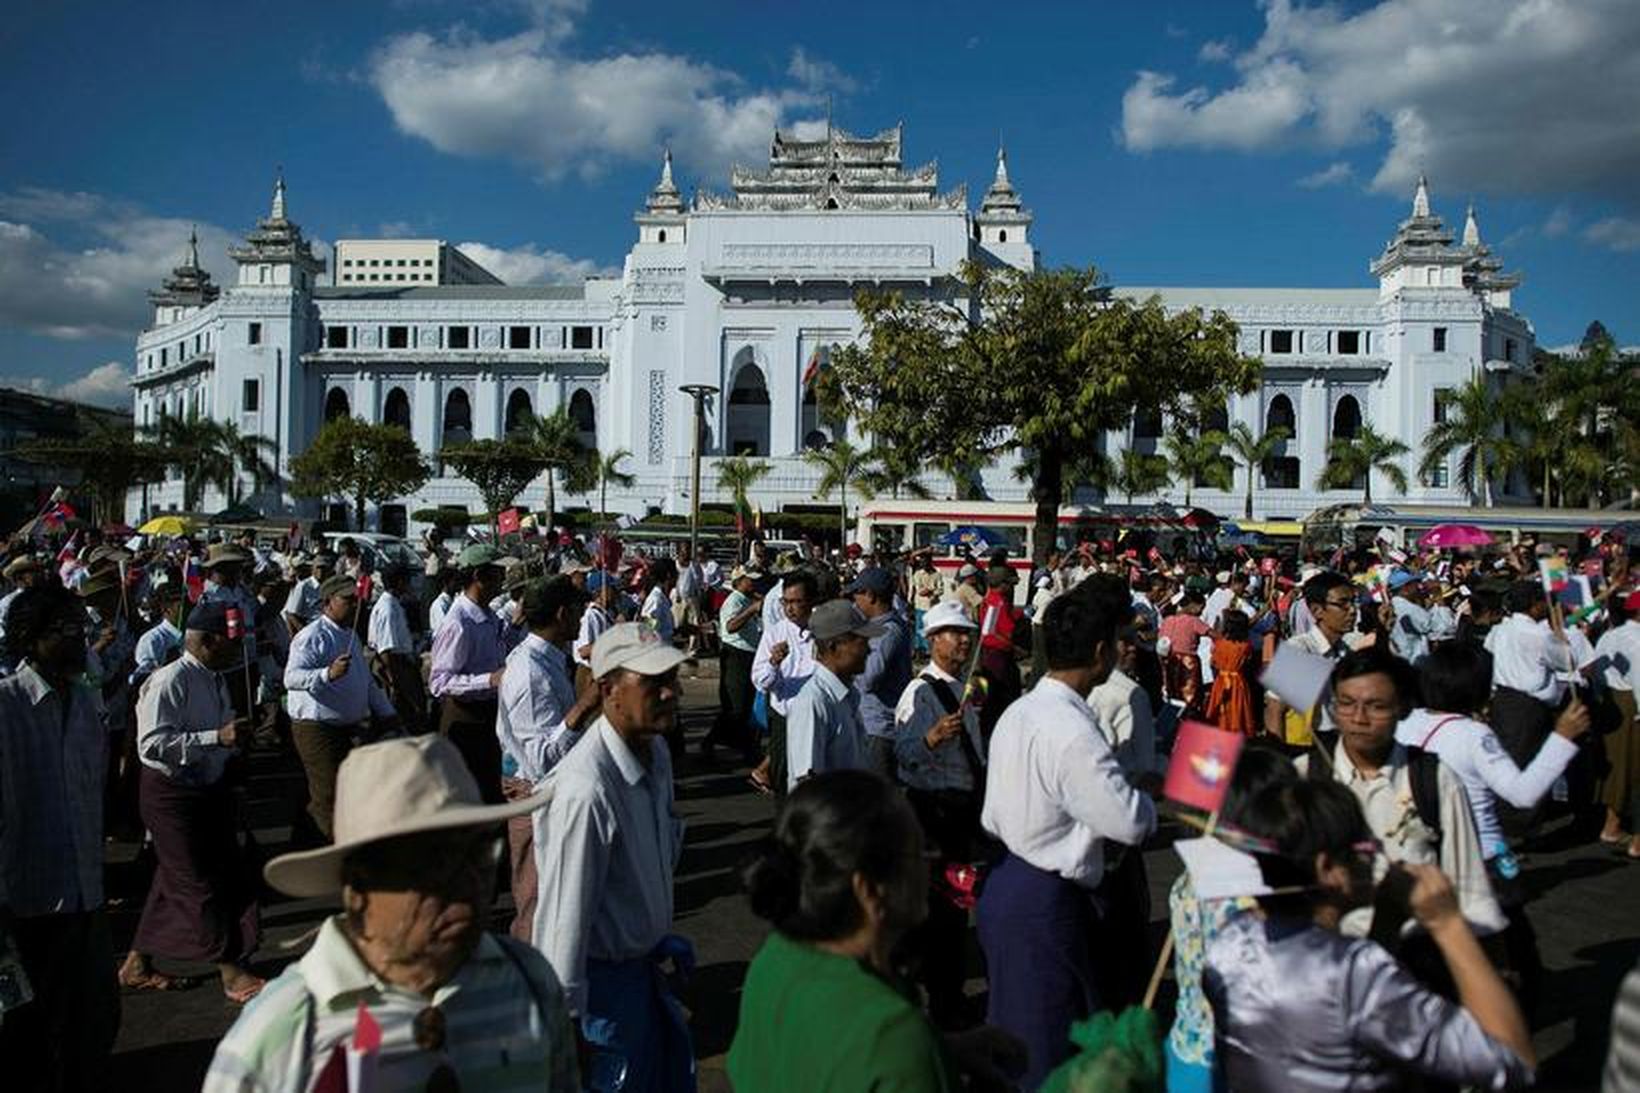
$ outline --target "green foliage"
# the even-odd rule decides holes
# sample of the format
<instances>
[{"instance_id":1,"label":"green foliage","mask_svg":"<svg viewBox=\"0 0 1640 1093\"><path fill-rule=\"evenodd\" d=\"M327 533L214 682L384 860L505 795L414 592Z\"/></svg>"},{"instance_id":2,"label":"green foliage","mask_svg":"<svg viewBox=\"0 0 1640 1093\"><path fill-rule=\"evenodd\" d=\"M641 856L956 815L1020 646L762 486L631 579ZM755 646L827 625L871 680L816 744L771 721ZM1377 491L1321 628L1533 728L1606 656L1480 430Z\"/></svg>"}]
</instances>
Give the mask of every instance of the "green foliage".
<instances>
[{"instance_id":1,"label":"green foliage","mask_svg":"<svg viewBox=\"0 0 1640 1093\"><path fill-rule=\"evenodd\" d=\"M1384 475L1398 494L1406 494L1409 479L1400 461L1412 450L1400 440L1380 435L1367 423L1363 423L1355 437L1337 437L1329 443L1327 461L1316 481L1318 490L1354 488L1358 482L1363 490L1363 504L1372 503L1372 473L1376 471Z\"/></svg>"},{"instance_id":2,"label":"green foliage","mask_svg":"<svg viewBox=\"0 0 1640 1093\"><path fill-rule=\"evenodd\" d=\"M866 481L870 461L867 455L845 439L840 438L821 448L808 450L803 453L803 459L821 470L821 476L814 493L815 499L824 499L835 491L839 494L840 516L839 520L840 544L847 544L848 492L851 485L868 500L874 493Z\"/></svg>"},{"instance_id":3,"label":"green foliage","mask_svg":"<svg viewBox=\"0 0 1640 1093\"><path fill-rule=\"evenodd\" d=\"M821 405L834 416L853 416L878 444L894 448L913 463L983 458L1020 445L1036 454L1037 550L1046 551L1062 497L1064 468L1076 452L1096 450L1100 435L1127 422L1137 408L1183 413L1192 400L1213 401L1253 389L1259 378L1261 362L1236 352L1236 326L1221 312L1206 316L1196 309L1168 315L1157 298L1139 302L1112 296L1094 269L1023 272L969 264L962 271L964 302L916 300L897 292L860 292L855 301L866 337L861 344L839 348L819 379Z\"/></svg>"},{"instance_id":4,"label":"green foliage","mask_svg":"<svg viewBox=\"0 0 1640 1093\"><path fill-rule=\"evenodd\" d=\"M142 436L165 450L169 462L182 472L184 487L184 508L192 512L198 510L206 488L213 486L223 491L230 506L238 500L238 477L241 471L251 474L258 484L277 479L278 471L264 456L278 449L273 441L263 436L242 434L234 423L203 417L191 407L185 417L163 415L157 424L143 429Z\"/></svg>"},{"instance_id":5,"label":"green foliage","mask_svg":"<svg viewBox=\"0 0 1640 1093\"><path fill-rule=\"evenodd\" d=\"M605 455L594 457L593 468L595 483L599 491L599 508L601 513L607 513L607 489L610 484L622 489L630 489L636 482L635 475L621 470L619 465L633 454L628 449L620 448Z\"/></svg>"},{"instance_id":6,"label":"green foliage","mask_svg":"<svg viewBox=\"0 0 1640 1093\"><path fill-rule=\"evenodd\" d=\"M1215 430L1200 432L1177 423L1164 440L1167 460L1174 479L1184 482L1184 502L1187 509L1191 507L1193 489L1199 484L1225 491L1233 489L1233 466L1222 453L1228 439L1225 433Z\"/></svg>"},{"instance_id":7,"label":"green foliage","mask_svg":"<svg viewBox=\"0 0 1640 1093\"><path fill-rule=\"evenodd\" d=\"M1491 389L1485 374L1477 372L1468 382L1447 392L1442 399L1445 409L1445 420L1433 424L1424 439L1419 478L1427 485L1452 454L1459 453L1459 480L1471 502L1481 501L1489 508L1493 503L1493 481L1519 464L1522 459L1522 446L1503 432L1508 421L1507 404Z\"/></svg>"},{"instance_id":8,"label":"green foliage","mask_svg":"<svg viewBox=\"0 0 1640 1093\"><path fill-rule=\"evenodd\" d=\"M1253 514L1254 483L1260 467L1291 437L1290 431L1282 426L1272 428L1257 436L1244 422L1233 422L1226 438L1226 444L1232 456L1246 468L1247 476L1244 504L1244 519L1251 519Z\"/></svg>"},{"instance_id":9,"label":"green foliage","mask_svg":"<svg viewBox=\"0 0 1640 1093\"><path fill-rule=\"evenodd\" d=\"M1164 1087L1164 1065L1161 1047L1161 1034L1154 1011L1131 1005L1119 1015L1105 1011L1072 1025L1068 1037L1079 1049L1078 1053L1050 1073L1041 1087L1042 1093L1161 1093Z\"/></svg>"},{"instance_id":10,"label":"green foliage","mask_svg":"<svg viewBox=\"0 0 1640 1093\"><path fill-rule=\"evenodd\" d=\"M97 417L88 417L91 427L89 433L80 437L31 441L18 445L13 454L28 462L78 472L80 486L91 494L95 507L90 515L94 524L123 520L127 491L142 484L163 481L169 464L168 453L158 444L111 427Z\"/></svg>"},{"instance_id":11,"label":"green foliage","mask_svg":"<svg viewBox=\"0 0 1640 1093\"><path fill-rule=\"evenodd\" d=\"M499 512L511 506L513 501L547 466L536 445L518 440L497 440L483 439L446 447L439 452L439 459L453 467L460 476L474 483L490 512Z\"/></svg>"},{"instance_id":12,"label":"green foliage","mask_svg":"<svg viewBox=\"0 0 1640 1093\"><path fill-rule=\"evenodd\" d=\"M1507 434L1519 442L1520 463L1540 490L1542 505L1602 507L1631 497L1640 486L1636 466L1640 458L1640 362L1623 356L1601 324L1592 322L1576 355L1539 354L1539 381L1513 384L1502 391L1501 408Z\"/></svg>"},{"instance_id":13,"label":"green foliage","mask_svg":"<svg viewBox=\"0 0 1640 1093\"><path fill-rule=\"evenodd\" d=\"M866 455L868 468L863 476L864 485L875 494L887 494L896 500L902 496L919 499L929 499L933 494L921 480L922 467L897 448L872 448Z\"/></svg>"},{"instance_id":14,"label":"green foliage","mask_svg":"<svg viewBox=\"0 0 1640 1093\"><path fill-rule=\"evenodd\" d=\"M326 422L307 449L291 461L291 491L294 496L310 498L345 497L353 503L355 530L363 530L367 502L383 503L416 492L429 477L429 469L408 430L392 425L373 425L352 417L339 417Z\"/></svg>"},{"instance_id":15,"label":"green foliage","mask_svg":"<svg viewBox=\"0 0 1640 1093\"><path fill-rule=\"evenodd\" d=\"M1129 449L1123 450L1111 466L1109 474L1110 485L1123 494L1127 503L1131 505L1134 495L1159 491L1168 485L1170 478L1168 460L1163 455L1147 454Z\"/></svg>"},{"instance_id":16,"label":"green foliage","mask_svg":"<svg viewBox=\"0 0 1640 1093\"><path fill-rule=\"evenodd\" d=\"M587 492L596 481L595 468L596 452L590 451L580 441L578 428L564 406L550 414L529 419L524 426L508 436L505 442L532 448L539 462L537 474L544 469L547 483L546 502L547 519L550 525L556 508L556 478L560 473L566 476L566 489L573 493ZM520 490L529 484L527 479Z\"/></svg>"}]
</instances>

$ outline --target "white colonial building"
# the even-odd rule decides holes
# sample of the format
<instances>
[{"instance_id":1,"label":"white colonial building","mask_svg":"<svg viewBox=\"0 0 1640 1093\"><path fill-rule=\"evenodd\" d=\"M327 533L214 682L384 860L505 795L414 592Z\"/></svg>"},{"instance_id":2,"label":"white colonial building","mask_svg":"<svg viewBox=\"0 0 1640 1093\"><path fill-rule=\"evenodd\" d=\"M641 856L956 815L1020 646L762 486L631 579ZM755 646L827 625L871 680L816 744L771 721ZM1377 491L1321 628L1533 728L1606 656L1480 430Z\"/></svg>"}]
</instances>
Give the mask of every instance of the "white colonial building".
<instances>
[{"instance_id":1,"label":"white colonial building","mask_svg":"<svg viewBox=\"0 0 1640 1093\"><path fill-rule=\"evenodd\" d=\"M729 193L681 198L667 155L657 184L635 217L638 236L618 277L565 285L320 283L325 268L286 211L281 179L268 217L233 251L236 283L218 291L193 251L154 297L155 322L136 342L135 421L198 411L273 439L281 472L328 418L340 414L403 425L429 455L452 441L503 436L523 418L566 407L588 443L607 453L624 447L636 485L609 493L612 510L687 512L693 409L683 385L708 384L722 393L708 401L702 503L720 502L711 463L719 456L751 452L775 465L754 497L765 511L812 503L817 473L800 455L847 428L820 416L802 376L818 355L861 334L852 294L863 285L950 298L959 266L969 259L1027 269L1036 266L1031 215L1023 208L1000 151L994 178L974 212L963 186L941 192L935 165L905 168L899 127L863 139L835 129L812 141L775 133L767 169L732 169ZM1437 392L1464 382L1474 371L1525 372L1533 355L1533 330L1509 305L1514 284L1480 241L1472 210L1460 243L1444 228L1420 182L1412 214L1373 265L1377 289L1118 289L1132 295L1159 294L1166 306L1221 308L1241 325L1244 350L1266 359L1265 385L1226 408L1228 420L1288 425L1295 437L1261 473L1260 514L1296 516L1354 493L1313 489L1328 441L1366 422L1416 448L1437 412ZM442 470L419 492L373 514L383 530L405 531L418 508L481 508L475 488ZM1106 438L1106 451L1156 449L1165 423L1144 418ZM276 484L245 482L240 492L267 510L303 509ZM1194 501L1225 513L1240 513L1241 472L1227 495L1197 489ZM1022 497L1009 460L984 475L992 497ZM182 482L173 480L145 491L150 510L180 508ZM1415 485L1412 496L1423 501L1461 501L1456 487ZM351 257L386 255L356 240ZM544 481L520 501L540 506Z\"/></svg>"}]
</instances>

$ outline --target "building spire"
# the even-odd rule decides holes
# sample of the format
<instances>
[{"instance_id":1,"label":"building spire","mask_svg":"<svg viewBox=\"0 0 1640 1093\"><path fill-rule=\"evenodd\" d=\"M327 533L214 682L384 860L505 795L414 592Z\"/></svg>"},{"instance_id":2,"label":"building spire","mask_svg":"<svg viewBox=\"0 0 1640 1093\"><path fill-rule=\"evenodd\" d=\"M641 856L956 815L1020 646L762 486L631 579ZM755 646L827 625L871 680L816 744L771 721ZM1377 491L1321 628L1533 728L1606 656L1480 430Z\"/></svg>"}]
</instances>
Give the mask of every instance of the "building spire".
<instances>
[{"instance_id":1,"label":"building spire","mask_svg":"<svg viewBox=\"0 0 1640 1093\"><path fill-rule=\"evenodd\" d=\"M673 176L673 163L672 154L668 145L664 152L662 172L660 183L661 187L675 187Z\"/></svg>"},{"instance_id":2,"label":"building spire","mask_svg":"<svg viewBox=\"0 0 1640 1093\"><path fill-rule=\"evenodd\" d=\"M672 155L668 146L664 152L660 179L647 198L645 208L648 212L676 213L683 211L683 204L673 177L673 168Z\"/></svg>"},{"instance_id":3,"label":"building spire","mask_svg":"<svg viewBox=\"0 0 1640 1093\"><path fill-rule=\"evenodd\" d=\"M1008 185L1009 181L1005 148L999 140L994 184L998 186Z\"/></svg>"},{"instance_id":4,"label":"building spire","mask_svg":"<svg viewBox=\"0 0 1640 1093\"><path fill-rule=\"evenodd\" d=\"M286 220L286 188L281 165L276 171L276 183L274 188L270 214L270 220Z\"/></svg>"},{"instance_id":5,"label":"building spire","mask_svg":"<svg viewBox=\"0 0 1640 1093\"><path fill-rule=\"evenodd\" d=\"M191 225L188 247L183 265L190 268L199 268L199 259L197 243L197 226Z\"/></svg>"},{"instance_id":6,"label":"building spire","mask_svg":"<svg viewBox=\"0 0 1640 1093\"><path fill-rule=\"evenodd\" d=\"M1424 218L1429 217L1431 213L1427 179L1425 175L1420 173L1413 201L1412 216L1418 218Z\"/></svg>"},{"instance_id":7,"label":"building spire","mask_svg":"<svg viewBox=\"0 0 1640 1093\"><path fill-rule=\"evenodd\" d=\"M1476 247L1481 246L1481 238L1474 206L1472 202L1467 207L1465 226L1463 230L1462 240L1463 246Z\"/></svg>"}]
</instances>

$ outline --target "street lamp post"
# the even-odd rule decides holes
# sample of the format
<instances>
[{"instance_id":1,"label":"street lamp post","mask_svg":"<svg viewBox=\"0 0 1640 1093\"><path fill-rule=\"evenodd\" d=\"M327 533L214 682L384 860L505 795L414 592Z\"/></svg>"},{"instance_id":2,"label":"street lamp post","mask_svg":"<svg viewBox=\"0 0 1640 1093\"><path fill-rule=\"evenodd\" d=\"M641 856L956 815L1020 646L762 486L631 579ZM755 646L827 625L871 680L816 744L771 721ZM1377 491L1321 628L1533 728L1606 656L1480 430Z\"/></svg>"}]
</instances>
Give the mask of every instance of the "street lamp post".
<instances>
[{"instance_id":1,"label":"street lamp post","mask_svg":"<svg viewBox=\"0 0 1640 1093\"><path fill-rule=\"evenodd\" d=\"M698 541L700 498L701 447L705 424L704 399L719 393L719 387L707 384L685 384L679 389L693 399L694 409L694 436L692 448L690 529L690 558L692 563L698 561Z\"/></svg>"}]
</instances>

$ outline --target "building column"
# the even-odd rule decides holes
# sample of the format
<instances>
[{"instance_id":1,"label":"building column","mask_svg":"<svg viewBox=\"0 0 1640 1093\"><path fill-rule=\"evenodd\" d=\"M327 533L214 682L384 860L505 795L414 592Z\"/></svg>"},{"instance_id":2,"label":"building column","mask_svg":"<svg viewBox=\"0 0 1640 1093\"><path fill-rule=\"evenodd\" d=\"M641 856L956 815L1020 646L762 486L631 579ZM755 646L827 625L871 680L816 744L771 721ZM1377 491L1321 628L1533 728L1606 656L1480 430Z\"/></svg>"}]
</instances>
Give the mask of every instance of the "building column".
<instances>
[{"instance_id":1,"label":"building column","mask_svg":"<svg viewBox=\"0 0 1640 1093\"><path fill-rule=\"evenodd\" d=\"M1300 475L1298 485L1299 491L1313 491L1314 484L1326 462L1326 449L1330 428L1328 409L1327 389L1321 376L1312 376L1306 379L1300 394L1300 405L1296 407L1298 432L1296 440L1297 453L1300 458Z\"/></svg>"}]
</instances>

